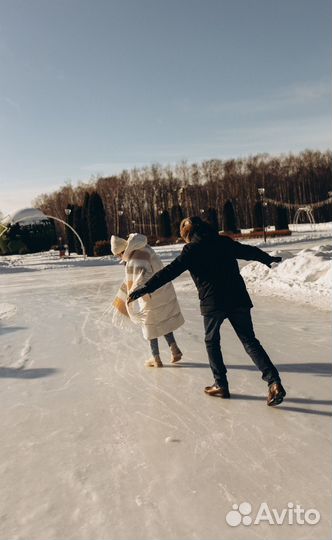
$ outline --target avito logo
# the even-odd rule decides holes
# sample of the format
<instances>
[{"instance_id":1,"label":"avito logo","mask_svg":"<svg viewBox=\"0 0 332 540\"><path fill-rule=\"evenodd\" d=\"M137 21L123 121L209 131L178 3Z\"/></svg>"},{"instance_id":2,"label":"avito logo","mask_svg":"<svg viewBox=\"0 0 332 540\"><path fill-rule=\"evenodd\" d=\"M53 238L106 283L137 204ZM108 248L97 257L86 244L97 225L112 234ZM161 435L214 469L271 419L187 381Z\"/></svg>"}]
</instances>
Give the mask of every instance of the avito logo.
<instances>
[{"instance_id":1,"label":"avito logo","mask_svg":"<svg viewBox=\"0 0 332 540\"><path fill-rule=\"evenodd\" d=\"M261 503L255 516L252 516L252 505L248 502L244 502L239 505L234 503L232 506L232 510L227 513L226 518L227 524L233 527L242 524L246 526L252 525L259 525L260 523L267 522L271 525L280 525L284 524L293 525L293 524L302 525L306 524L311 525L316 525L320 520L320 514L318 510L311 508L307 510L301 507L301 505L290 502L288 503L286 508L284 508L279 511L275 508L270 509L266 502Z\"/></svg>"}]
</instances>

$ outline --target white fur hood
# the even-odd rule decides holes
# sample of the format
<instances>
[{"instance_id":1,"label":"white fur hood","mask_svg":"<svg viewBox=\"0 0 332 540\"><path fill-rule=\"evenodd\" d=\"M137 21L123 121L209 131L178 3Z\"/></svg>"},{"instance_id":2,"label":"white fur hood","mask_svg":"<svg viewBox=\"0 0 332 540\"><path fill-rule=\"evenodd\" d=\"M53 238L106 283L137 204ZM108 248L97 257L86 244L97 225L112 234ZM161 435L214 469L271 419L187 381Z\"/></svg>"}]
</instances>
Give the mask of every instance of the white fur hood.
<instances>
[{"instance_id":1,"label":"white fur hood","mask_svg":"<svg viewBox=\"0 0 332 540\"><path fill-rule=\"evenodd\" d=\"M122 258L124 261L128 261L130 254L134 251L139 249L143 249L147 244L147 237L144 235L137 233L133 233L129 235L127 242L127 246Z\"/></svg>"}]
</instances>

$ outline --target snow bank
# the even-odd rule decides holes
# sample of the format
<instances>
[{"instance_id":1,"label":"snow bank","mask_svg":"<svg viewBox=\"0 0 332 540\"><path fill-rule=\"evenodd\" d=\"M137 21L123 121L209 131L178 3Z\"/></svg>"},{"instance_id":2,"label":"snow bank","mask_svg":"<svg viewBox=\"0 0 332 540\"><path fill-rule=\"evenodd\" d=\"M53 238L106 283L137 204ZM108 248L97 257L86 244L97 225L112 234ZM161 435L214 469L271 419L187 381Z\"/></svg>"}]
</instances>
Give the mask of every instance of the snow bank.
<instances>
[{"instance_id":1,"label":"snow bank","mask_svg":"<svg viewBox=\"0 0 332 540\"><path fill-rule=\"evenodd\" d=\"M332 231L332 222L327 222L323 223L312 223L314 224L309 223L293 224L289 224L289 229L292 231L296 232L317 231Z\"/></svg>"},{"instance_id":2,"label":"snow bank","mask_svg":"<svg viewBox=\"0 0 332 540\"><path fill-rule=\"evenodd\" d=\"M271 269L261 263L255 262L250 263L243 268L241 273L250 291L258 294L272 296L281 296L294 301L308 303L322 309L331 310L331 286L332 274L331 265L332 245L320 245L309 249L304 249L295 255L288 251L274 251L270 254L282 256L283 262L279 264L274 264Z\"/></svg>"},{"instance_id":3,"label":"snow bank","mask_svg":"<svg viewBox=\"0 0 332 540\"><path fill-rule=\"evenodd\" d=\"M114 256L94 257L89 257L85 260L83 256L73 253L68 257L60 258L58 251L51 251L22 255L10 255L0 257L0 274L3 273L28 272L40 270L53 270L51 269L86 267L84 268L103 266L114 265L118 265L118 260Z\"/></svg>"}]
</instances>

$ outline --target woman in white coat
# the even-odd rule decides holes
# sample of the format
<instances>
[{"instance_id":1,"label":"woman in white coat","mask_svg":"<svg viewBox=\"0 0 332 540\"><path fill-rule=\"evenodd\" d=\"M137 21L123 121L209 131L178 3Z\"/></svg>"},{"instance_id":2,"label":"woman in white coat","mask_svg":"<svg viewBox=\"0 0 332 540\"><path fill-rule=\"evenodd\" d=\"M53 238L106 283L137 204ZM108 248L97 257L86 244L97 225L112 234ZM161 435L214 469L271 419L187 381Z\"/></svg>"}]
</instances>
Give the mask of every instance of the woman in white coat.
<instances>
[{"instance_id":1,"label":"woman in white coat","mask_svg":"<svg viewBox=\"0 0 332 540\"><path fill-rule=\"evenodd\" d=\"M157 272L162 269L163 265L159 256L147 243L147 236L135 233L129 235L128 240L112 235L111 240L111 247L113 254L122 259L125 264L125 279L118 292L113 302L113 322L118 326L124 326L126 320L130 320L134 323L141 326L144 338L149 340L152 354L152 358L146 361L145 365L151 367L163 367L159 351L158 338L164 336L171 350L171 363L181 360L182 354L172 333L184 323L173 285L168 283L153 293L144 296L137 301L127 305L127 296L135 289L142 286Z\"/></svg>"}]
</instances>

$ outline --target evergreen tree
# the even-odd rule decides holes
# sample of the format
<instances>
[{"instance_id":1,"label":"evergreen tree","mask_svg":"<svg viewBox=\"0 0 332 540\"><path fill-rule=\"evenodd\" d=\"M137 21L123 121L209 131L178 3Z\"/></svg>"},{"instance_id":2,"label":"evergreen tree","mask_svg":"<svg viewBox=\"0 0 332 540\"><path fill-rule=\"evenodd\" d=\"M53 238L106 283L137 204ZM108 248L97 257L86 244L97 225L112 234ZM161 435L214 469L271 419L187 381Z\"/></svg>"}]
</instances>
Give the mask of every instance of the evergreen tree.
<instances>
[{"instance_id":1,"label":"evergreen tree","mask_svg":"<svg viewBox=\"0 0 332 540\"><path fill-rule=\"evenodd\" d=\"M237 226L237 218L233 203L230 199L226 201L226 202L223 209L223 214L224 224L223 228L225 232L237 233L240 232Z\"/></svg>"},{"instance_id":2,"label":"evergreen tree","mask_svg":"<svg viewBox=\"0 0 332 540\"><path fill-rule=\"evenodd\" d=\"M209 207L206 214L206 221L211 225L214 230L218 232L219 230L218 218L216 209Z\"/></svg>"},{"instance_id":3,"label":"evergreen tree","mask_svg":"<svg viewBox=\"0 0 332 540\"><path fill-rule=\"evenodd\" d=\"M158 216L158 224L159 236L162 238L169 238L172 236L172 232L170 218L169 214L167 210L165 210L159 215Z\"/></svg>"},{"instance_id":4,"label":"evergreen tree","mask_svg":"<svg viewBox=\"0 0 332 540\"><path fill-rule=\"evenodd\" d=\"M90 242L92 249L97 241L107 240L108 236L104 207L100 195L96 192L90 194L88 205L88 218L89 234Z\"/></svg>"},{"instance_id":5,"label":"evergreen tree","mask_svg":"<svg viewBox=\"0 0 332 540\"><path fill-rule=\"evenodd\" d=\"M182 209L180 205L174 205L171 209L171 222L172 236L176 238L180 237L180 224L183 218L183 213Z\"/></svg>"},{"instance_id":6,"label":"evergreen tree","mask_svg":"<svg viewBox=\"0 0 332 540\"><path fill-rule=\"evenodd\" d=\"M82 238L85 249L88 256L93 256L93 247L91 243L89 225L89 211L88 211L90 195L89 192L85 192L83 204L82 209L82 220L81 218L82 226Z\"/></svg>"},{"instance_id":7,"label":"evergreen tree","mask_svg":"<svg viewBox=\"0 0 332 540\"><path fill-rule=\"evenodd\" d=\"M9 228L7 236L9 252L13 254L22 253L32 253L49 250L51 246L55 243L56 239L54 224L48 218L39 222L33 223L32 224L16 223Z\"/></svg>"},{"instance_id":8,"label":"evergreen tree","mask_svg":"<svg viewBox=\"0 0 332 540\"><path fill-rule=\"evenodd\" d=\"M82 237L82 207L75 205L74 205L72 213L73 213L73 227L77 233L82 239L84 245L84 241ZM74 251L79 254L82 254L82 250L81 245L76 235L74 235Z\"/></svg>"},{"instance_id":9,"label":"evergreen tree","mask_svg":"<svg viewBox=\"0 0 332 540\"><path fill-rule=\"evenodd\" d=\"M263 228L263 217L264 207L261 202L262 201L257 201L254 206L253 213L253 225L254 229L259 230Z\"/></svg>"},{"instance_id":10,"label":"evergreen tree","mask_svg":"<svg viewBox=\"0 0 332 540\"><path fill-rule=\"evenodd\" d=\"M288 222L289 224L289 219L288 212L287 208L278 206L277 208L276 217L276 229L279 230L287 230L289 229Z\"/></svg>"}]
</instances>

